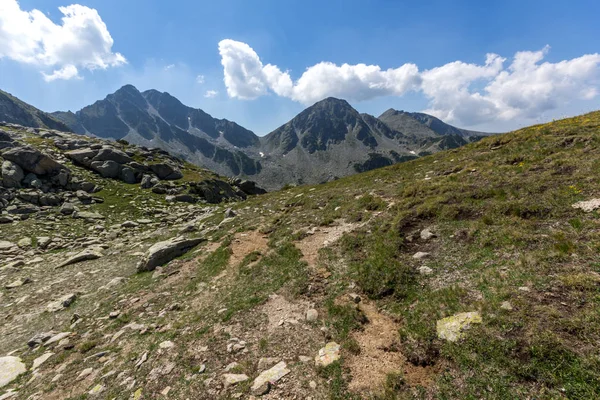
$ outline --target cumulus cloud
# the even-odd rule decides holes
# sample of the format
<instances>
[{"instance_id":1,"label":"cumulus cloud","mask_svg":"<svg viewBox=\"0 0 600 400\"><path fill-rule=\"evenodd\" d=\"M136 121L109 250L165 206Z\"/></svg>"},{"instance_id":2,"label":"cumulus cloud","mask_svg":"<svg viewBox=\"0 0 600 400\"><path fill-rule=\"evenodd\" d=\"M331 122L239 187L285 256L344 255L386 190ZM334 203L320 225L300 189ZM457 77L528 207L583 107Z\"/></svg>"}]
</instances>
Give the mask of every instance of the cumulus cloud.
<instances>
[{"instance_id":1,"label":"cumulus cloud","mask_svg":"<svg viewBox=\"0 0 600 400\"><path fill-rule=\"evenodd\" d=\"M254 99L270 92L308 105L329 96L341 97L353 101L362 101L383 96L401 96L411 91L422 93L429 101L429 107L425 111L448 121L471 125L494 121L506 121L516 118L536 118L539 114L576 100L591 100L600 93L600 54L591 54L555 63L543 61L549 50L548 46L539 51L518 51L507 66L507 59L495 54L488 54L483 65L457 61L420 72L418 66L410 63L385 70L376 65L357 64L353 65L322 62L307 68L295 82L288 71L283 71L277 66L269 64L264 65L255 51L246 43L225 39L218 44L224 71L224 81L229 97L244 99Z\"/></svg>"},{"instance_id":2,"label":"cumulus cloud","mask_svg":"<svg viewBox=\"0 0 600 400\"><path fill-rule=\"evenodd\" d=\"M213 98L217 96L218 95L218 91L212 90L207 90L204 95L205 98Z\"/></svg>"},{"instance_id":3,"label":"cumulus cloud","mask_svg":"<svg viewBox=\"0 0 600 400\"><path fill-rule=\"evenodd\" d=\"M79 78L78 68L93 70L117 66L127 63L124 55L112 52L113 40L105 24L96 10L76 4L58 8L63 15L61 24L56 24L39 10L23 11L16 0L0 0L0 58L8 58L19 62L39 66L46 80ZM53 72L49 75L46 71L53 68Z\"/></svg>"},{"instance_id":4,"label":"cumulus cloud","mask_svg":"<svg viewBox=\"0 0 600 400\"><path fill-rule=\"evenodd\" d=\"M78 69L73 65L68 65L58 70L54 70L52 74L47 74L43 72L42 73L45 81L50 82L58 79L62 80L77 79L81 79L78 73Z\"/></svg>"},{"instance_id":5,"label":"cumulus cloud","mask_svg":"<svg viewBox=\"0 0 600 400\"><path fill-rule=\"evenodd\" d=\"M253 99L266 94L270 90L279 95L307 104L320 100L328 96L336 96L359 101L385 95L401 95L418 87L420 83L417 65L407 64L395 69L381 70L380 66L361 64L354 65L344 64L340 66L327 62L322 62L306 70L295 84L288 71L283 72L277 66L269 64L263 65L257 53L246 43L225 39L218 44L224 70L224 80L229 96L244 99Z\"/></svg>"}]
</instances>

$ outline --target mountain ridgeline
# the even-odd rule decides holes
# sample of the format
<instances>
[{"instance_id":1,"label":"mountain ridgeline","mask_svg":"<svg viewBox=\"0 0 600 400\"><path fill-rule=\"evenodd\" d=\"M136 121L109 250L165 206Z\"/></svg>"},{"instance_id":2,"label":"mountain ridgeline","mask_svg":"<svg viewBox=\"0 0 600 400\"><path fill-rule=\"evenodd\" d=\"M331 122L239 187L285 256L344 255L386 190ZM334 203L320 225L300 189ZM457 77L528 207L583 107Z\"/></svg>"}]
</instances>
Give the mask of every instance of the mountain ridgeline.
<instances>
[{"instance_id":1,"label":"mountain ridgeline","mask_svg":"<svg viewBox=\"0 0 600 400\"><path fill-rule=\"evenodd\" d=\"M210 169L222 175L249 179L270 190L277 189L289 184L315 184L405 161L446 149L455 148L479 139L489 134L458 129L432 116L420 113L411 113L390 109L378 117L360 113L344 100L327 98L309 107L285 124L265 136L260 137L232 121L215 118L201 110L186 106L170 94L152 90L141 92L131 85L126 85L104 99L75 112L55 112L49 115L37 110L39 115L44 115L76 133L116 140L122 139L141 146L161 148L190 162ZM39 127L43 125L13 118L9 122ZM4 113L0 113L0 120L5 119Z\"/></svg>"}]
</instances>

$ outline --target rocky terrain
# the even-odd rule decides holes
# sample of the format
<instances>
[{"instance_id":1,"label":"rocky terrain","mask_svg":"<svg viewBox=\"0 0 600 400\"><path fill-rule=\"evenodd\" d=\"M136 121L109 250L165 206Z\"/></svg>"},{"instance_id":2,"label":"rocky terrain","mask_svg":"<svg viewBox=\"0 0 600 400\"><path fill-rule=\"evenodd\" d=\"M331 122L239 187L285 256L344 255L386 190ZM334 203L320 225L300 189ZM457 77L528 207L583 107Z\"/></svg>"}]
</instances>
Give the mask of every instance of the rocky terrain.
<instances>
[{"instance_id":1,"label":"rocky terrain","mask_svg":"<svg viewBox=\"0 0 600 400\"><path fill-rule=\"evenodd\" d=\"M2 127L3 186L0 240L0 397L19 399L389 399L480 398L591 399L600 396L600 272L597 252L600 247L600 187L597 182L600 141L600 112L487 138L466 146L315 186L302 186L251 197L242 181L228 183L234 195L219 191L222 203L213 202L197 184L220 178L160 151L57 132L9 126ZM184 202L180 195L194 197L194 201Z\"/></svg>"},{"instance_id":2,"label":"rocky terrain","mask_svg":"<svg viewBox=\"0 0 600 400\"><path fill-rule=\"evenodd\" d=\"M56 112L51 115L63 122L75 132L114 140L123 139L139 145L158 147L180 156L190 162L210 169L222 175L254 180L267 189L272 190L291 184L315 184L401 162L446 149L456 148L490 134L456 128L426 114L389 110L379 117L359 113L344 100L327 98L307 108L290 121L265 136L261 137L231 121L214 118L203 111L186 106L170 94L151 90L140 92L133 86L127 85L103 99L76 112Z\"/></svg>"}]
</instances>

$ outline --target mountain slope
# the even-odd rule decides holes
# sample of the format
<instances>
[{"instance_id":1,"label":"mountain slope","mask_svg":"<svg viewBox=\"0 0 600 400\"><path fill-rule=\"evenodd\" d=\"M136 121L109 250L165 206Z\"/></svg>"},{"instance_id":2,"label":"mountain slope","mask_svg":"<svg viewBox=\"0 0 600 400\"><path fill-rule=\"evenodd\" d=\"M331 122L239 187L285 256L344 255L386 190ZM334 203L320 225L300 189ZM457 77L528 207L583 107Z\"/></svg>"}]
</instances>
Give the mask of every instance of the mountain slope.
<instances>
[{"instance_id":1,"label":"mountain slope","mask_svg":"<svg viewBox=\"0 0 600 400\"><path fill-rule=\"evenodd\" d=\"M56 129L64 131L71 131L67 125L54 117L20 100L8 93L0 90L0 121L18 124L29 127L40 128Z\"/></svg>"},{"instance_id":2,"label":"mountain slope","mask_svg":"<svg viewBox=\"0 0 600 400\"><path fill-rule=\"evenodd\" d=\"M39 216L0 224L0 251L3 305L0 309L0 353L21 358L23 374L3 388L17 390L19 399L42 395L49 398L142 398L165 392L173 399L288 398L307 399L599 399L600 392L600 268L597 254L600 247L600 184L597 178L600 166L600 111L489 138L414 160L319 185L298 187L259 196L231 205L192 204L181 208L130 185L108 186L97 194L106 201L89 205L90 210L104 214L107 220L83 220L66 217L52 208L42 210ZM196 248L149 271L137 271L160 241L205 238ZM88 256L61 267L65 260L81 253Z\"/></svg>"},{"instance_id":3,"label":"mountain slope","mask_svg":"<svg viewBox=\"0 0 600 400\"><path fill-rule=\"evenodd\" d=\"M83 134L92 134L99 137L117 140L124 139L132 143L153 147L158 147L186 158L190 162L204 166L219 173L231 176L251 176L260 172L260 163L238 149L249 149L258 144L258 137L248 130L230 121L216 119L200 110L187 107L169 94L151 90L141 93L131 85L126 85L104 99L84 108L76 113L56 112L52 115L70 125L75 132Z\"/></svg>"},{"instance_id":4,"label":"mountain slope","mask_svg":"<svg viewBox=\"0 0 600 400\"><path fill-rule=\"evenodd\" d=\"M263 168L258 180L264 186L270 188L277 187L279 181L298 184L323 182L414 158L418 156L464 145L475 137L467 132L453 127L425 114L411 114L388 111L379 119L367 114L360 114L345 101L333 98L327 98L304 110L290 121L261 139L262 149L264 156L262 163Z\"/></svg>"},{"instance_id":5,"label":"mountain slope","mask_svg":"<svg viewBox=\"0 0 600 400\"><path fill-rule=\"evenodd\" d=\"M313 184L392 164L445 149L457 147L479 138L476 133L455 128L425 114L388 111L379 119L367 114L360 114L345 101L333 98L327 98L304 110L290 121L262 138L233 122L214 118L201 110L188 107L171 95L154 90L141 93L133 86L127 85L105 98L75 113L55 112L54 116L67 124L78 133L95 135L103 138L124 139L132 143L153 147L159 147L183 157L187 160L225 175L252 179L268 189L277 189L287 184Z\"/></svg>"}]
</instances>

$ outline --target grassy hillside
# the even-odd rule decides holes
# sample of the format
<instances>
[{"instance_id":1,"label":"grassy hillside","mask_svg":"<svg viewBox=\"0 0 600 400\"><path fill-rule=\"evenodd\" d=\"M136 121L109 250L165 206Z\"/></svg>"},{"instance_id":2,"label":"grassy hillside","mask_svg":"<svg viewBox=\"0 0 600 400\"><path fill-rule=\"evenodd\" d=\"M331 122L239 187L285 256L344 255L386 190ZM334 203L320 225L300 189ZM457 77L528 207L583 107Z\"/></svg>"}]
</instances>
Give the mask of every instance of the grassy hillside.
<instances>
[{"instance_id":1,"label":"grassy hillside","mask_svg":"<svg viewBox=\"0 0 600 400\"><path fill-rule=\"evenodd\" d=\"M137 253L110 254L101 259L104 266L119 261L118 273L128 281L110 292L101 291L77 301L53 328L68 331L72 312L85 316L73 337L76 348L46 361L42 375L30 384L26 375L17 383L24 397L37 391L54 398L85 398L99 384L106 399L120 395L154 398L168 386L169 398L249 398L251 380L235 385L222 385L225 367L254 379L262 369L258 361L262 356L285 360L290 371L264 398L361 399L591 399L600 397L600 214L571 207L577 202L600 197L600 111L488 138L463 147L317 186L303 186L252 198L233 207L237 217L223 219L224 206L205 207L200 232L208 240L201 248L166 265L159 274L133 272ZM437 321L458 313L477 311L482 323L472 325L456 343L438 338ZM341 344L341 359L326 367L316 367L313 360L319 349L332 340ZM94 367L94 374L70 388L59 382L76 377L85 367ZM90 360L90 354L110 350L109 362ZM132 322L147 326L140 335L124 328ZM138 252L153 243L152 237L141 237ZM305 321L306 309L317 309L318 319ZM162 225L161 234L175 234L178 226ZM167 360L174 364L168 373L156 372ZM81 270L98 268L93 261L75 266ZM133 385L119 385L125 377L135 377ZM121 311L117 319L107 319L112 309ZM51 382L59 367L64 380ZM41 354L21 353L28 362ZM175 344L169 351L162 344L167 340ZM148 361L134 367L146 352ZM416 252L429 253L415 259ZM100 378L114 369L110 378Z\"/></svg>"}]
</instances>

